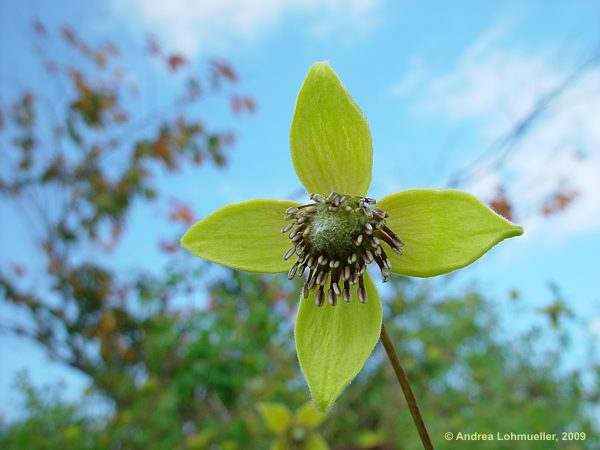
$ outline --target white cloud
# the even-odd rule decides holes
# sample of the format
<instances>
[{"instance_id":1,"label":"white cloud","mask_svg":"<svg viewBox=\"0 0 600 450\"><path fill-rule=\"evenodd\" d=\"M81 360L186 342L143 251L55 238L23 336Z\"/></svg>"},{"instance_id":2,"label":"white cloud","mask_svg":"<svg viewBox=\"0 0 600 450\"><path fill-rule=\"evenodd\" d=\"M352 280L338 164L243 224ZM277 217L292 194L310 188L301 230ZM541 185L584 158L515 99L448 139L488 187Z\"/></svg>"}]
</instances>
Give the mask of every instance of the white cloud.
<instances>
[{"instance_id":1,"label":"white cloud","mask_svg":"<svg viewBox=\"0 0 600 450\"><path fill-rule=\"evenodd\" d=\"M514 148L498 171L491 160L483 161L478 168L478 180L465 187L483 198L491 198L500 181L507 186L519 211L527 213L524 225L529 231L535 229L557 238L576 233L600 230L600 128L597 123L600 110L600 70L597 66L590 69L556 102L539 117ZM572 66L556 59L561 49L547 48L530 53L508 48L501 42L505 30L496 28L485 34L466 50L454 70L436 79L430 79L418 107L421 113L440 116L454 124L462 122L472 124L481 138L482 150L502 136L530 112L540 97L554 88L571 73ZM543 221L531 212L547 199L562 184L578 192L576 201L560 214Z\"/></svg>"},{"instance_id":2,"label":"white cloud","mask_svg":"<svg viewBox=\"0 0 600 450\"><path fill-rule=\"evenodd\" d=\"M322 36L334 31L341 27L349 27L354 31L364 31L372 22L372 15L378 8L381 0L190 0L112 0L113 10L129 24L134 24L143 30L155 33L162 41L192 57L205 50L216 51L225 51L240 42L259 39L274 29L289 15L296 14L307 21L307 33Z\"/></svg>"}]
</instances>

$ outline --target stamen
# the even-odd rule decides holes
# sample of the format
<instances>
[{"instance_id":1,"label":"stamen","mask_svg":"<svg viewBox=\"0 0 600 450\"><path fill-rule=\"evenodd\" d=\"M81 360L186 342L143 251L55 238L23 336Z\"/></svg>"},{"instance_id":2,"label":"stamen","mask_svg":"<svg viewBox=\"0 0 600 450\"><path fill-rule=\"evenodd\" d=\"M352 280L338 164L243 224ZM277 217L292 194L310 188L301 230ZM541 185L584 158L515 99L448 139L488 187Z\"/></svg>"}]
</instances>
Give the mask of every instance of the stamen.
<instances>
[{"instance_id":1,"label":"stamen","mask_svg":"<svg viewBox=\"0 0 600 450\"><path fill-rule=\"evenodd\" d=\"M331 306L335 306L337 303L337 298L332 288L330 288L328 292L328 302Z\"/></svg>"},{"instance_id":2,"label":"stamen","mask_svg":"<svg viewBox=\"0 0 600 450\"><path fill-rule=\"evenodd\" d=\"M326 271L322 271L318 274L316 282L317 284L322 286L325 284L328 274L328 272Z\"/></svg>"},{"instance_id":3,"label":"stamen","mask_svg":"<svg viewBox=\"0 0 600 450\"><path fill-rule=\"evenodd\" d=\"M283 257L284 260L286 260L290 258L294 253L296 249L296 247L295 246L286 251L286 252Z\"/></svg>"},{"instance_id":4,"label":"stamen","mask_svg":"<svg viewBox=\"0 0 600 450\"><path fill-rule=\"evenodd\" d=\"M315 305L319 307L323 305L324 301L324 295L323 286L320 286L320 287L316 294L315 299Z\"/></svg>"},{"instance_id":5,"label":"stamen","mask_svg":"<svg viewBox=\"0 0 600 450\"><path fill-rule=\"evenodd\" d=\"M339 281L340 276L340 272L339 270L335 270L332 274L330 288L334 291L337 296L341 295L341 291L338 283Z\"/></svg>"},{"instance_id":6,"label":"stamen","mask_svg":"<svg viewBox=\"0 0 600 450\"><path fill-rule=\"evenodd\" d=\"M350 285L348 281L345 281L344 283L343 298L346 303L350 302L351 300Z\"/></svg>"},{"instance_id":7,"label":"stamen","mask_svg":"<svg viewBox=\"0 0 600 450\"><path fill-rule=\"evenodd\" d=\"M297 266L298 268L298 263L296 262L291 268L288 273L288 278L289 280L293 279L296 274Z\"/></svg>"},{"instance_id":8,"label":"stamen","mask_svg":"<svg viewBox=\"0 0 600 450\"><path fill-rule=\"evenodd\" d=\"M350 277L350 268L349 266L345 266L342 273L342 277L345 281L349 279Z\"/></svg>"},{"instance_id":9,"label":"stamen","mask_svg":"<svg viewBox=\"0 0 600 450\"><path fill-rule=\"evenodd\" d=\"M358 294L359 301L363 303L366 303L367 299L366 291L364 287L364 283L363 276L360 276L359 281L359 287L357 292Z\"/></svg>"},{"instance_id":10,"label":"stamen","mask_svg":"<svg viewBox=\"0 0 600 450\"><path fill-rule=\"evenodd\" d=\"M376 205L375 199L366 197L355 197L331 192L326 196L315 194L310 195L312 203L287 208L284 215L287 222L280 231L287 234L294 246L286 251L283 257L287 261L294 253L299 256L288 272L288 278L305 278L302 292L303 298L308 298L311 292L315 291L315 303L319 306L323 305L326 297L329 304L335 305L339 295L347 302L352 301L351 286L358 284L357 294L360 301L364 303L367 299L364 283L364 275L367 269L367 265L375 261L380 269L384 281L388 281L392 264L383 248L384 243L397 254L401 255L400 247L404 244L386 224L387 213Z\"/></svg>"}]
</instances>

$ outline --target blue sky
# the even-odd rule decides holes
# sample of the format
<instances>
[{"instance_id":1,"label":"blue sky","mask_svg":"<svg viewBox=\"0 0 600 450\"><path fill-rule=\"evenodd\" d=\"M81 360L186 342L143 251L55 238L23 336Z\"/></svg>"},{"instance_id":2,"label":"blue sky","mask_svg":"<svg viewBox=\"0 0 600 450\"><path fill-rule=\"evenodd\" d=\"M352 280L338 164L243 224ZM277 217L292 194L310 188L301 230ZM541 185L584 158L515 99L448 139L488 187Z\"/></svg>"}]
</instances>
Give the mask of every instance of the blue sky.
<instances>
[{"instance_id":1,"label":"blue sky","mask_svg":"<svg viewBox=\"0 0 600 450\"><path fill-rule=\"evenodd\" d=\"M235 126L239 137L225 172L206 167L185 170L180 177L161 181L166 194L189 202L201 217L232 201L261 197L285 198L300 188L289 157L289 127L297 90L313 61L328 59L369 119L374 143L374 177L370 194L375 197L410 187L446 187L451 175L469 165L529 112L538 98L561 82L600 42L597 28L600 6L597 1L482 2L468 1L396 2L389 0L223 0L219 2L196 0L116 0L105 2L50 2L27 0L0 4L0 99L5 100L17 89L45 81L33 67L31 20L39 16L52 28L71 22L86 36L111 37L127 53L143 46L145 36L151 31L171 50L181 50L194 62L216 54L230 59L242 78L241 88L258 99L257 114L233 121L229 113L219 110L211 112L209 124ZM506 309L506 332L516 326L506 305L508 289L519 288L530 311L520 322L525 328L541 320L532 311L553 299L546 286L551 279L559 284L570 306L584 318L581 339L600 337L600 293L597 286L600 246L600 130L597 124L600 107L600 70L597 64L585 73L576 84L534 123L534 127L512 152L499 171L486 159L477 166L478 179L459 186L489 201L500 182L515 201L518 222L526 228L525 236L504 243L451 281L456 285L475 283L498 299L502 310ZM16 398L9 392L17 370L28 367L36 384L64 379L78 387L77 376L48 362L41 351L12 337L0 336L0 398L10 399L1 410L9 411ZM161 260L154 246L147 243L164 234L164 222L157 221L154 209L138 206L122 247L111 256L111 262L125 268L135 266L160 267ZM23 258L32 251L18 222L3 220L0 244L2 262ZM541 219L538 206L561 181L579 193L577 201L561 215ZM156 91L146 105L157 105L172 92L172 80L157 67L136 76ZM11 210L4 203L0 208L3 216ZM574 354L584 351L575 345Z\"/></svg>"}]
</instances>

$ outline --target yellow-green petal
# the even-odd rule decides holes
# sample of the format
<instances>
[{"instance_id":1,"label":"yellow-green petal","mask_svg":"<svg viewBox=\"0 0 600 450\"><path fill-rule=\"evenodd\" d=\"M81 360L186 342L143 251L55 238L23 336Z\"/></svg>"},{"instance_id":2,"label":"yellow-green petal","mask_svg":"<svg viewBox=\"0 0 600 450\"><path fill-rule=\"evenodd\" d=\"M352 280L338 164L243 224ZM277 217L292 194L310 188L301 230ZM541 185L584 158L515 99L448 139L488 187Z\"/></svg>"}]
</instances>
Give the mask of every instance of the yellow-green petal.
<instances>
[{"instance_id":1,"label":"yellow-green petal","mask_svg":"<svg viewBox=\"0 0 600 450\"><path fill-rule=\"evenodd\" d=\"M284 404L278 403L270 403L264 402L258 404L257 408L266 427L272 432L277 435L283 435L290 427L292 423L292 413Z\"/></svg>"},{"instance_id":2,"label":"yellow-green petal","mask_svg":"<svg viewBox=\"0 0 600 450\"><path fill-rule=\"evenodd\" d=\"M282 438L279 438L274 441L273 442L270 447L270 450L291 450L291 448L288 444L286 440Z\"/></svg>"},{"instance_id":3,"label":"yellow-green petal","mask_svg":"<svg viewBox=\"0 0 600 450\"><path fill-rule=\"evenodd\" d=\"M302 448L304 450L328 450L330 448L324 438L320 434L316 433L311 433L308 437Z\"/></svg>"},{"instance_id":4,"label":"yellow-green petal","mask_svg":"<svg viewBox=\"0 0 600 450\"><path fill-rule=\"evenodd\" d=\"M405 244L401 249L403 254L399 256L389 250L388 256L391 260L393 272L404 275L420 277L429 277L449 272L469 265L480 257L492 247L504 239L521 235L523 231L522 227L514 225L493 211L472 195L461 191L451 190L415 189L401 192L388 196L379 201L377 206L388 212L389 216L386 220L387 226L394 231Z\"/></svg>"},{"instance_id":5,"label":"yellow-green petal","mask_svg":"<svg viewBox=\"0 0 600 450\"><path fill-rule=\"evenodd\" d=\"M275 273L288 271L292 264L282 258L284 254L292 245L286 233L279 232L285 224L284 215L286 208L299 205L295 202L264 199L256 199L228 205L211 214L191 227L182 238L181 244L195 256L239 270L252 272Z\"/></svg>"},{"instance_id":6,"label":"yellow-green petal","mask_svg":"<svg viewBox=\"0 0 600 450\"><path fill-rule=\"evenodd\" d=\"M315 410L314 405L310 402L306 402L296 411L295 418L295 422L299 425L311 429L318 427L326 418L326 414L322 412Z\"/></svg>"},{"instance_id":7,"label":"yellow-green petal","mask_svg":"<svg viewBox=\"0 0 600 450\"><path fill-rule=\"evenodd\" d=\"M372 141L368 124L360 109L326 61L313 64L306 77L298 95L293 116L290 137L291 155L296 174L309 193L317 193L326 195L333 191L343 194L359 196L365 196L371 181L372 165Z\"/></svg>"},{"instance_id":8,"label":"yellow-green petal","mask_svg":"<svg viewBox=\"0 0 600 450\"><path fill-rule=\"evenodd\" d=\"M382 321L382 304L376 288L367 272L365 275L365 286L368 299L365 304L359 303L356 288L352 290L352 301L348 304L340 299L336 306L325 305L319 308L315 304L315 292L311 293L307 299L301 299L295 325L295 335L296 347L301 369L308 384L314 404L318 410L325 411L329 408L342 391L360 371L371 353L379 338Z\"/></svg>"}]
</instances>

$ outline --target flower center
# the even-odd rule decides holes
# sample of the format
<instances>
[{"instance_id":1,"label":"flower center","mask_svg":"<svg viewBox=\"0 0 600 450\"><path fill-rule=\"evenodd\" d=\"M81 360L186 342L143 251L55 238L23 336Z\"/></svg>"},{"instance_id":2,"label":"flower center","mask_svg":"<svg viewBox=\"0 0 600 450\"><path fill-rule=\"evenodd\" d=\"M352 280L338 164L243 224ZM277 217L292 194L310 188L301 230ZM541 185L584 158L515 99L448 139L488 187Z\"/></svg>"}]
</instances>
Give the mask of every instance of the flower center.
<instances>
[{"instance_id":1,"label":"flower center","mask_svg":"<svg viewBox=\"0 0 600 450\"><path fill-rule=\"evenodd\" d=\"M357 292L359 300L364 303L367 299L363 278L367 265L374 262L379 266L384 282L388 281L391 267L391 263L382 247L385 242L396 254L401 254L400 247L405 244L386 225L387 212L374 206L376 201L370 198L342 195L332 192L326 197L316 194L311 195L312 203L286 209L285 219L291 221L281 229L282 234L289 232L289 237L294 245L282 257L287 260L296 254L298 258L288 273L288 278L302 277L308 267L308 273L303 289L304 298L308 297L310 291L316 290L315 303L319 306L323 305L325 298L325 287L328 283L327 298L329 304L335 305L339 295L348 303L351 299L350 286L358 284Z\"/></svg>"}]
</instances>

